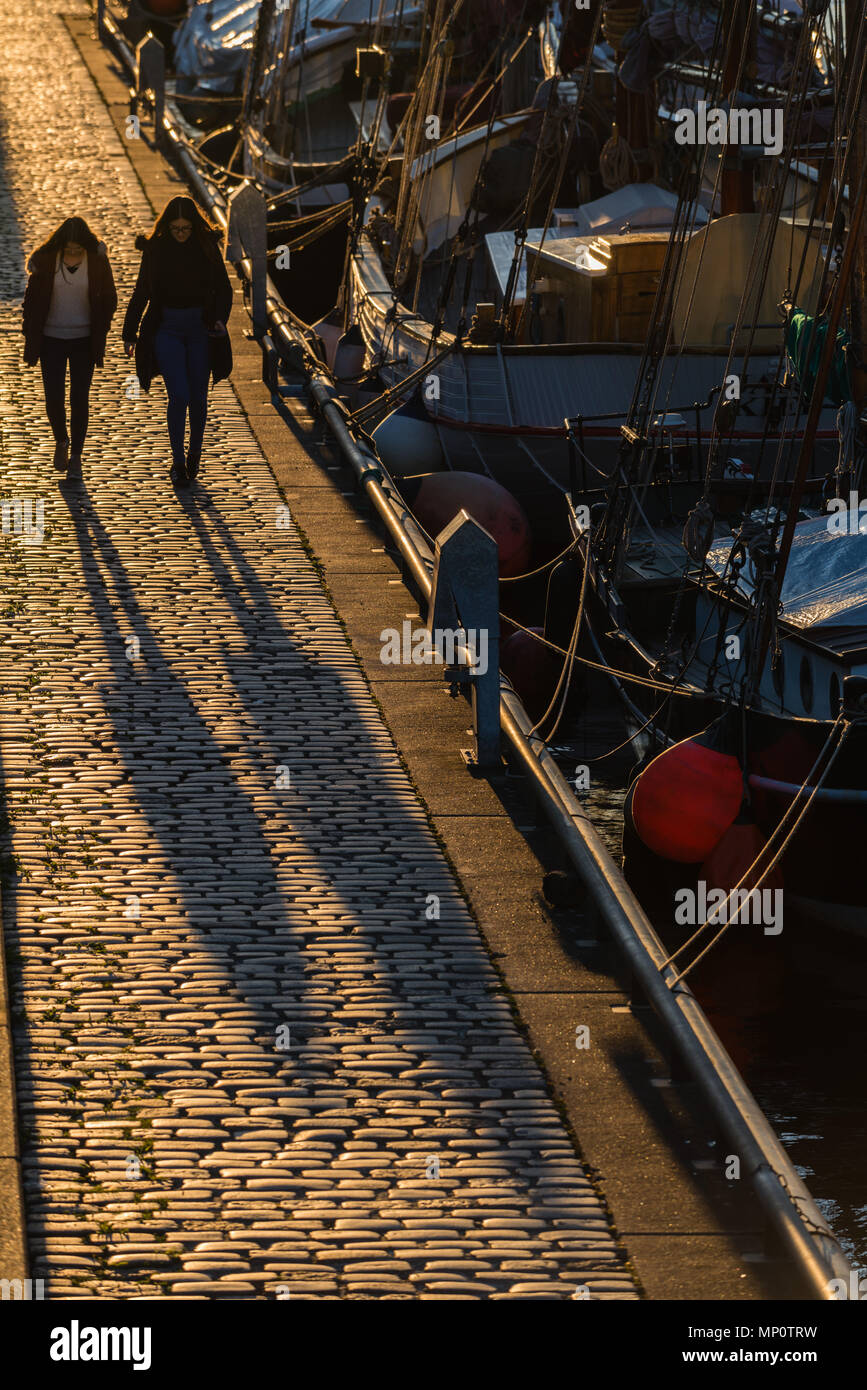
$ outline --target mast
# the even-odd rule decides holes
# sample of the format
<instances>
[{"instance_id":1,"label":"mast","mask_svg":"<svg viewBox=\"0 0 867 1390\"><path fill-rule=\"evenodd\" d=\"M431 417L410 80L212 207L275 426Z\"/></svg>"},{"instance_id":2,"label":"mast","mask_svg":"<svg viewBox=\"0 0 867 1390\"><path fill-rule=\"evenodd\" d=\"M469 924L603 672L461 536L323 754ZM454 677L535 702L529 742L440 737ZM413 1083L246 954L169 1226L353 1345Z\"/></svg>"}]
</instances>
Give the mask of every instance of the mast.
<instances>
[{"instance_id":1,"label":"mast","mask_svg":"<svg viewBox=\"0 0 867 1390\"><path fill-rule=\"evenodd\" d=\"M636 167L635 182L645 182L653 179L653 160L650 147L654 131L657 106L655 93L657 84L650 83L648 90L642 93L630 91L618 80L615 89L615 121L618 132L624 139L632 152ZM615 51L615 61L619 69L626 55L619 46L636 23L636 10L640 11L633 0L607 0L604 9L604 34Z\"/></svg>"},{"instance_id":2,"label":"mast","mask_svg":"<svg viewBox=\"0 0 867 1390\"><path fill-rule=\"evenodd\" d=\"M862 222L854 252L854 264L849 308L851 345L849 352L849 372L855 406L860 416L867 402L867 223ZM847 0L847 46L853 54L853 60L847 66L854 82L867 60L867 23L862 24L863 0ZM853 158L850 162L850 206L854 196L854 181L856 172L862 170L867 162L867 85L865 85L860 106L854 113L850 138L853 145ZM858 54L854 52L856 45L860 47ZM861 30L859 46L859 26Z\"/></svg>"},{"instance_id":3,"label":"mast","mask_svg":"<svg viewBox=\"0 0 867 1390\"><path fill-rule=\"evenodd\" d=\"M738 81L743 55L746 50L742 78L750 79L755 73L756 42L757 30L754 0L727 0L724 9L724 20L729 36L722 85L723 94L733 106L737 104ZM720 191L722 215L754 212L753 170L751 163L745 160L737 146L727 145L724 152Z\"/></svg>"},{"instance_id":4,"label":"mast","mask_svg":"<svg viewBox=\"0 0 867 1390\"><path fill-rule=\"evenodd\" d=\"M263 56L275 11L276 0L262 0L257 19L252 49L246 70L242 101L241 124L242 129L250 121L256 96L258 95Z\"/></svg>"}]
</instances>

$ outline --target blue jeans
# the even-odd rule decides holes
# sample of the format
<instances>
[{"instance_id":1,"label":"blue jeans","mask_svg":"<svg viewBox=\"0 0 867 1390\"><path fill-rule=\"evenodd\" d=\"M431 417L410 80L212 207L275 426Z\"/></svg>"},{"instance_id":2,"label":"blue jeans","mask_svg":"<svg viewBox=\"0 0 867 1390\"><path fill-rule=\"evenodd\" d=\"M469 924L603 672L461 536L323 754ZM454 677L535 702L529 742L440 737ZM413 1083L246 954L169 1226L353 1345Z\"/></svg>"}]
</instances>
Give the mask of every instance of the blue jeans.
<instances>
[{"instance_id":1,"label":"blue jeans","mask_svg":"<svg viewBox=\"0 0 867 1390\"><path fill-rule=\"evenodd\" d=\"M182 308L165 307L153 343L158 366L164 379L168 395L167 422L174 465L184 466L186 417L189 413L189 456L196 463L200 458L207 413L207 398L209 378L209 339L200 307Z\"/></svg>"}]
</instances>

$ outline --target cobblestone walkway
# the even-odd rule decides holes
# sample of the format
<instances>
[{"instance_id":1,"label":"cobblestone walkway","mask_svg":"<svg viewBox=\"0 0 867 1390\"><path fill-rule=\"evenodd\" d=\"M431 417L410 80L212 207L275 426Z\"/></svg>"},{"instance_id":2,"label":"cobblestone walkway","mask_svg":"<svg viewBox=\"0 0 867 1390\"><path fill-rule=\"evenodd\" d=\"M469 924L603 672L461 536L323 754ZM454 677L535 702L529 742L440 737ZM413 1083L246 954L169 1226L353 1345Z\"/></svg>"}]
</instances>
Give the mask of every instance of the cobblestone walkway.
<instances>
[{"instance_id":1,"label":"cobblestone walkway","mask_svg":"<svg viewBox=\"0 0 867 1390\"><path fill-rule=\"evenodd\" d=\"M110 245L123 307L136 265L133 237L152 217L121 143L58 14L58 0L0 1L0 407L4 498L44 502L44 535L1 537L2 677L0 752L15 864L4 893L31 1253L51 1298L220 1297L572 1298L581 1284L596 1298L635 1298L635 1288L438 847L294 527L281 528L278 490L227 383L213 393L202 482L194 502L182 507L168 484L161 384L151 398L129 399L116 321L106 369L96 375L82 488L58 487L37 373L22 368L19 328L24 256L64 215L82 212Z\"/></svg>"}]
</instances>

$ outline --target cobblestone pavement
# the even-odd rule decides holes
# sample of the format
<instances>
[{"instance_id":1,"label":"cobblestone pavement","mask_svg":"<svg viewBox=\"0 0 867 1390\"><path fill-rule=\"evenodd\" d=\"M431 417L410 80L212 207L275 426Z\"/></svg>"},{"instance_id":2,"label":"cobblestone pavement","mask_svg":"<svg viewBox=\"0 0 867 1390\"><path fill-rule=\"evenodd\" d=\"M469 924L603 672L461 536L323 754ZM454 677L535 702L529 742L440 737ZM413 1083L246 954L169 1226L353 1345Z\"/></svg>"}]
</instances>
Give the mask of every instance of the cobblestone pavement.
<instances>
[{"instance_id":1,"label":"cobblestone pavement","mask_svg":"<svg viewBox=\"0 0 867 1390\"><path fill-rule=\"evenodd\" d=\"M581 1284L596 1298L637 1297L595 1192L584 1173L341 630L293 526L279 527L279 492L227 383L214 391L202 482L194 502L181 506L168 483L161 384L151 398L129 399L117 322L105 371L96 374L83 486L58 486L37 373L22 368L19 329L24 253L63 216L81 211L110 244L123 306L135 271L134 237L151 219L143 192L58 13L58 0L0 1L0 237L0 404L4 500L44 501L44 534L2 536L2 769L15 865L4 892L31 1255L51 1298L222 1297L572 1298Z\"/></svg>"}]
</instances>

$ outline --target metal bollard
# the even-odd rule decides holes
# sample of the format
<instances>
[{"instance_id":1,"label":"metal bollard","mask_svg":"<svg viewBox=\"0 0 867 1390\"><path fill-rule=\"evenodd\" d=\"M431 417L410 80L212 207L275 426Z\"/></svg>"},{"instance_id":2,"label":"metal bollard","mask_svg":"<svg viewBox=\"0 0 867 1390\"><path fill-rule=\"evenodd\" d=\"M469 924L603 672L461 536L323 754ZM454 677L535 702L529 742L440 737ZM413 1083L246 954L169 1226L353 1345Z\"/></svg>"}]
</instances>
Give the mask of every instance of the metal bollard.
<instances>
[{"instance_id":1,"label":"metal bollard","mask_svg":"<svg viewBox=\"0 0 867 1390\"><path fill-rule=\"evenodd\" d=\"M248 258L251 265L251 309L254 335L258 338L267 330L267 216L264 196L246 180L229 195L227 202L227 216L225 246L225 258L232 263Z\"/></svg>"},{"instance_id":2,"label":"metal bollard","mask_svg":"<svg viewBox=\"0 0 867 1390\"><path fill-rule=\"evenodd\" d=\"M136 99L140 98L148 91L152 91L153 97L154 139L157 146L162 145L164 134L165 84L165 54L162 44L150 33L136 45L135 80Z\"/></svg>"},{"instance_id":3,"label":"metal bollard","mask_svg":"<svg viewBox=\"0 0 867 1390\"><path fill-rule=\"evenodd\" d=\"M498 547L490 534L462 509L436 539L434 568L427 626L438 651L437 634L452 633L451 648L456 649L455 633L464 633L468 639L461 643L460 657L467 655L472 664L459 664L446 670L446 678L460 684L471 683L476 762L480 768L497 768L501 766L498 582ZM483 649L484 660L478 660Z\"/></svg>"}]
</instances>

